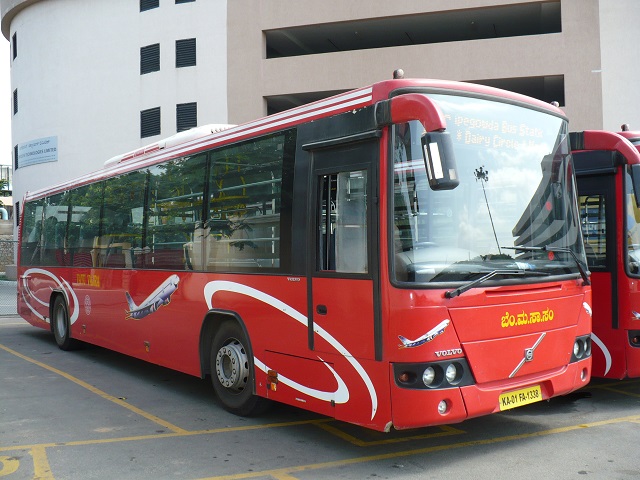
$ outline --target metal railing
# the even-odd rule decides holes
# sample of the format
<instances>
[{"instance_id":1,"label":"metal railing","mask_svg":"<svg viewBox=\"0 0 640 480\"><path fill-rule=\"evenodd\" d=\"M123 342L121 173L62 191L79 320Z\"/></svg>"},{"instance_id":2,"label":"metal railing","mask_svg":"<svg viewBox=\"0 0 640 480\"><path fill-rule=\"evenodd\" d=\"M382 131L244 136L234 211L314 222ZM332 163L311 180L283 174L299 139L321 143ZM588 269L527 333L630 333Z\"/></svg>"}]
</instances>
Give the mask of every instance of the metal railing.
<instances>
[{"instance_id":1,"label":"metal railing","mask_svg":"<svg viewBox=\"0 0 640 480\"><path fill-rule=\"evenodd\" d=\"M17 282L12 278L8 280L7 273L7 265L15 267L15 263L17 248L17 241L11 240L0 240L0 315L17 315Z\"/></svg>"}]
</instances>

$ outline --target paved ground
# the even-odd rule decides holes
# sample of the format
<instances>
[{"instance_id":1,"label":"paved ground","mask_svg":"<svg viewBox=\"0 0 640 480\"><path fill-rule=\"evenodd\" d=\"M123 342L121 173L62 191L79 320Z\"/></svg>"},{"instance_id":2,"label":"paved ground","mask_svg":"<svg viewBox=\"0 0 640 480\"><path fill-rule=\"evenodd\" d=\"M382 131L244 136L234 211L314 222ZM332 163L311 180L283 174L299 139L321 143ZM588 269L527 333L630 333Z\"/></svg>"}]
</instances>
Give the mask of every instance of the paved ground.
<instances>
[{"instance_id":1,"label":"paved ground","mask_svg":"<svg viewBox=\"0 0 640 480\"><path fill-rule=\"evenodd\" d=\"M30 326L16 316L0 318L0 479L270 479L281 480L340 479L528 479L640 479L640 380L596 382L573 395L450 426L384 434L367 430L280 405L258 418L245 419L228 414L215 403L210 383L91 346L75 352L61 352L47 332Z\"/></svg>"}]
</instances>

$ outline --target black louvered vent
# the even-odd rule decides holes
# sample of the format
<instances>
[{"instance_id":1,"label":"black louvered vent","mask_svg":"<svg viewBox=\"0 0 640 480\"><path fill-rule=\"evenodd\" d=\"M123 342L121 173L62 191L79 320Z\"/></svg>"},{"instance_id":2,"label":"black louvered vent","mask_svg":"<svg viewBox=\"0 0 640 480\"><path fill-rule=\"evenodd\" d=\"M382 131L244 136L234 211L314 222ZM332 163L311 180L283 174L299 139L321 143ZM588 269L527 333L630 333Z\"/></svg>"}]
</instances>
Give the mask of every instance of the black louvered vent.
<instances>
[{"instance_id":1,"label":"black louvered vent","mask_svg":"<svg viewBox=\"0 0 640 480\"><path fill-rule=\"evenodd\" d=\"M160 7L159 6L159 0L140 0L140 12Z\"/></svg>"},{"instance_id":2,"label":"black louvered vent","mask_svg":"<svg viewBox=\"0 0 640 480\"><path fill-rule=\"evenodd\" d=\"M192 102L190 103L177 104L176 109L176 118L177 130L178 132L190 129L197 126L197 102Z\"/></svg>"},{"instance_id":3,"label":"black louvered vent","mask_svg":"<svg viewBox=\"0 0 640 480\"><path fill-rule=\"evenodd\" d=\"M14 33L12 37L12 59L14 59L15 60L17 56L17 33Z\"/></svg>"},{"instance_id":4,"label":"black louvered vent","mask_svg":"<svg viewBox=\"0 0 640 480\"><path fill-rule=\"evenodd\" d=\"M176 68L187 67L196 65L196 38L189 38L191 39L176 40Z\"/></svg>"},{"instance_id":5,"label":"black louvered vent","mask_svg":"<svg viewBox=\"0 0 640 480\"><path fill-rule=\"evenodd\" d=\"M19 225L20 227L20 202L16 202L15 204L14 215L17 228Z\"/></svg>"},{"instance_id":6,"label":"black louvered vent","mask_svg":"<svg viewBox=\"0 0 640 480\"><path fill-rule=\"evenodd\" d=\"M181 4L195 2L195 0L175 0L175 4Z\"/></svg>"},{"instance_id":7,"label":"black louvered vent","mask_svg":"<svg viewBox=\"0 0 640 480\"><path fill-rule=\"evenodd\" d=\"M18 145L15 145L14 148L14 171L18 169L19 168L18 159Z\"/></svg>"},{"instance_id":8,"label":"black louvered vent","mask_svg":"<svg viewBox=\"0 0 640 480\"><path fill-rule=\"evenodd\" d=\"M140 48L140 75L144 74L161 70L160 69L160 44L153 44Z\"/></svg>"},{"instance_id":9,"label":"black louvered vent","mask_svg":"<svg viewBox=\"0 0 640 480\"><path fill-rule=\"evenodd\" d=\"M16 88L13 92L13 113L14 115L17 114L18 110L18 92Z\"/></svg>"},{"instance_id":10,"label":"black louvered vent","mask_svg":"<svg viewBox=\"0 0 640 480\"><path fill-rule=\"evenodd\" d=\"M140 115L141 133L141 138L143 138L158 135L161 133L161 111L160 107L150 109L141 111Z\"/></svg>"}]
</instances>

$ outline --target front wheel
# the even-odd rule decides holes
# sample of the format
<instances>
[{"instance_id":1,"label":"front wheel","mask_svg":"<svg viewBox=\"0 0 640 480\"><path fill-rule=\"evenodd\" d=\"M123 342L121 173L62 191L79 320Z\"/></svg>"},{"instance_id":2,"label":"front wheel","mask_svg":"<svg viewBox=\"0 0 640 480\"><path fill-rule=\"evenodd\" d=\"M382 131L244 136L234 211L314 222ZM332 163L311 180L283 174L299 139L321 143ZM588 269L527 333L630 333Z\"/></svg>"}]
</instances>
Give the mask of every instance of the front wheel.
<instances>
[{"instance_id":1,"label":"front wheel","mask_svg":"<svg viewBox=\"0 0 640 480\"><path fill-rule=\"evenodd\" d=\"M55 298L52 312L51 323L51 327L57 344L60 349L67 351L76 348L78 344L71 336L70 322L66 302L62 296L58 294Z\"/></svg>"},{"instance_id":2,"label":"front wheel","mask_svg":"<svg viewBox=\"0 0 640 480\"><path fill-rule=\"evenodd\" d=\"M248 416L262 412L268 404L267 400L253 394L254 376L253 361L249 354L249 343L243 331L237 322L231 321L225 321L217 331L213 339L210 357L211 373L213 387L224 408L228 411L237 415Z\"/></svg>"}]
</instances>

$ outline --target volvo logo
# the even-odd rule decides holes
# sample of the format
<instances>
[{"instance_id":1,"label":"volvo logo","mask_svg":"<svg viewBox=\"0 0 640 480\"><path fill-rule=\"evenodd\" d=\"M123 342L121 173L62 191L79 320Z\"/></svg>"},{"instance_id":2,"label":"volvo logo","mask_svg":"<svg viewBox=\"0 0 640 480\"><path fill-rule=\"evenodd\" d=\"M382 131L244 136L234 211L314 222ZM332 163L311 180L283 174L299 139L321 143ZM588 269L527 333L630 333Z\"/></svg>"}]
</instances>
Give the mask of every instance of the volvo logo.
<instances>
[{"instance_id":1,"label":"volvo logo","mask_svg":"<svg viewBox=\"0 0 640 480\"><path fill-rule=\"evenodd\" d=\"M455 348L453 349L443 350L439 351L435 351L435 353L437 357L441 357L457 355L461 355L463 352L461 348Z\"/></svg>"},{"instance_id":2,"label":"volvo logo","mask_svg":"<svg viewBox=\"0 0 640 480\"><path fill-rule=\"evenodd\" d=\"M529 362L533 360L534 349L532 348L529 348L525 349L525 358L524 356L525 362Z\"/></svg>"},{"instance_id":3,"label":"volvo logo","mask_svg":"<svg viewBox=\"0 0 640 480\"><path fill-rule=\"evenodd\" d=\"M530 362L533 360L535 350L544 338L546 336L546 332L543 332L533 346L524 350L524 356L520 362L509 376L509 378L513 378L525 363Z\"/></svg>"}]
</instances>

